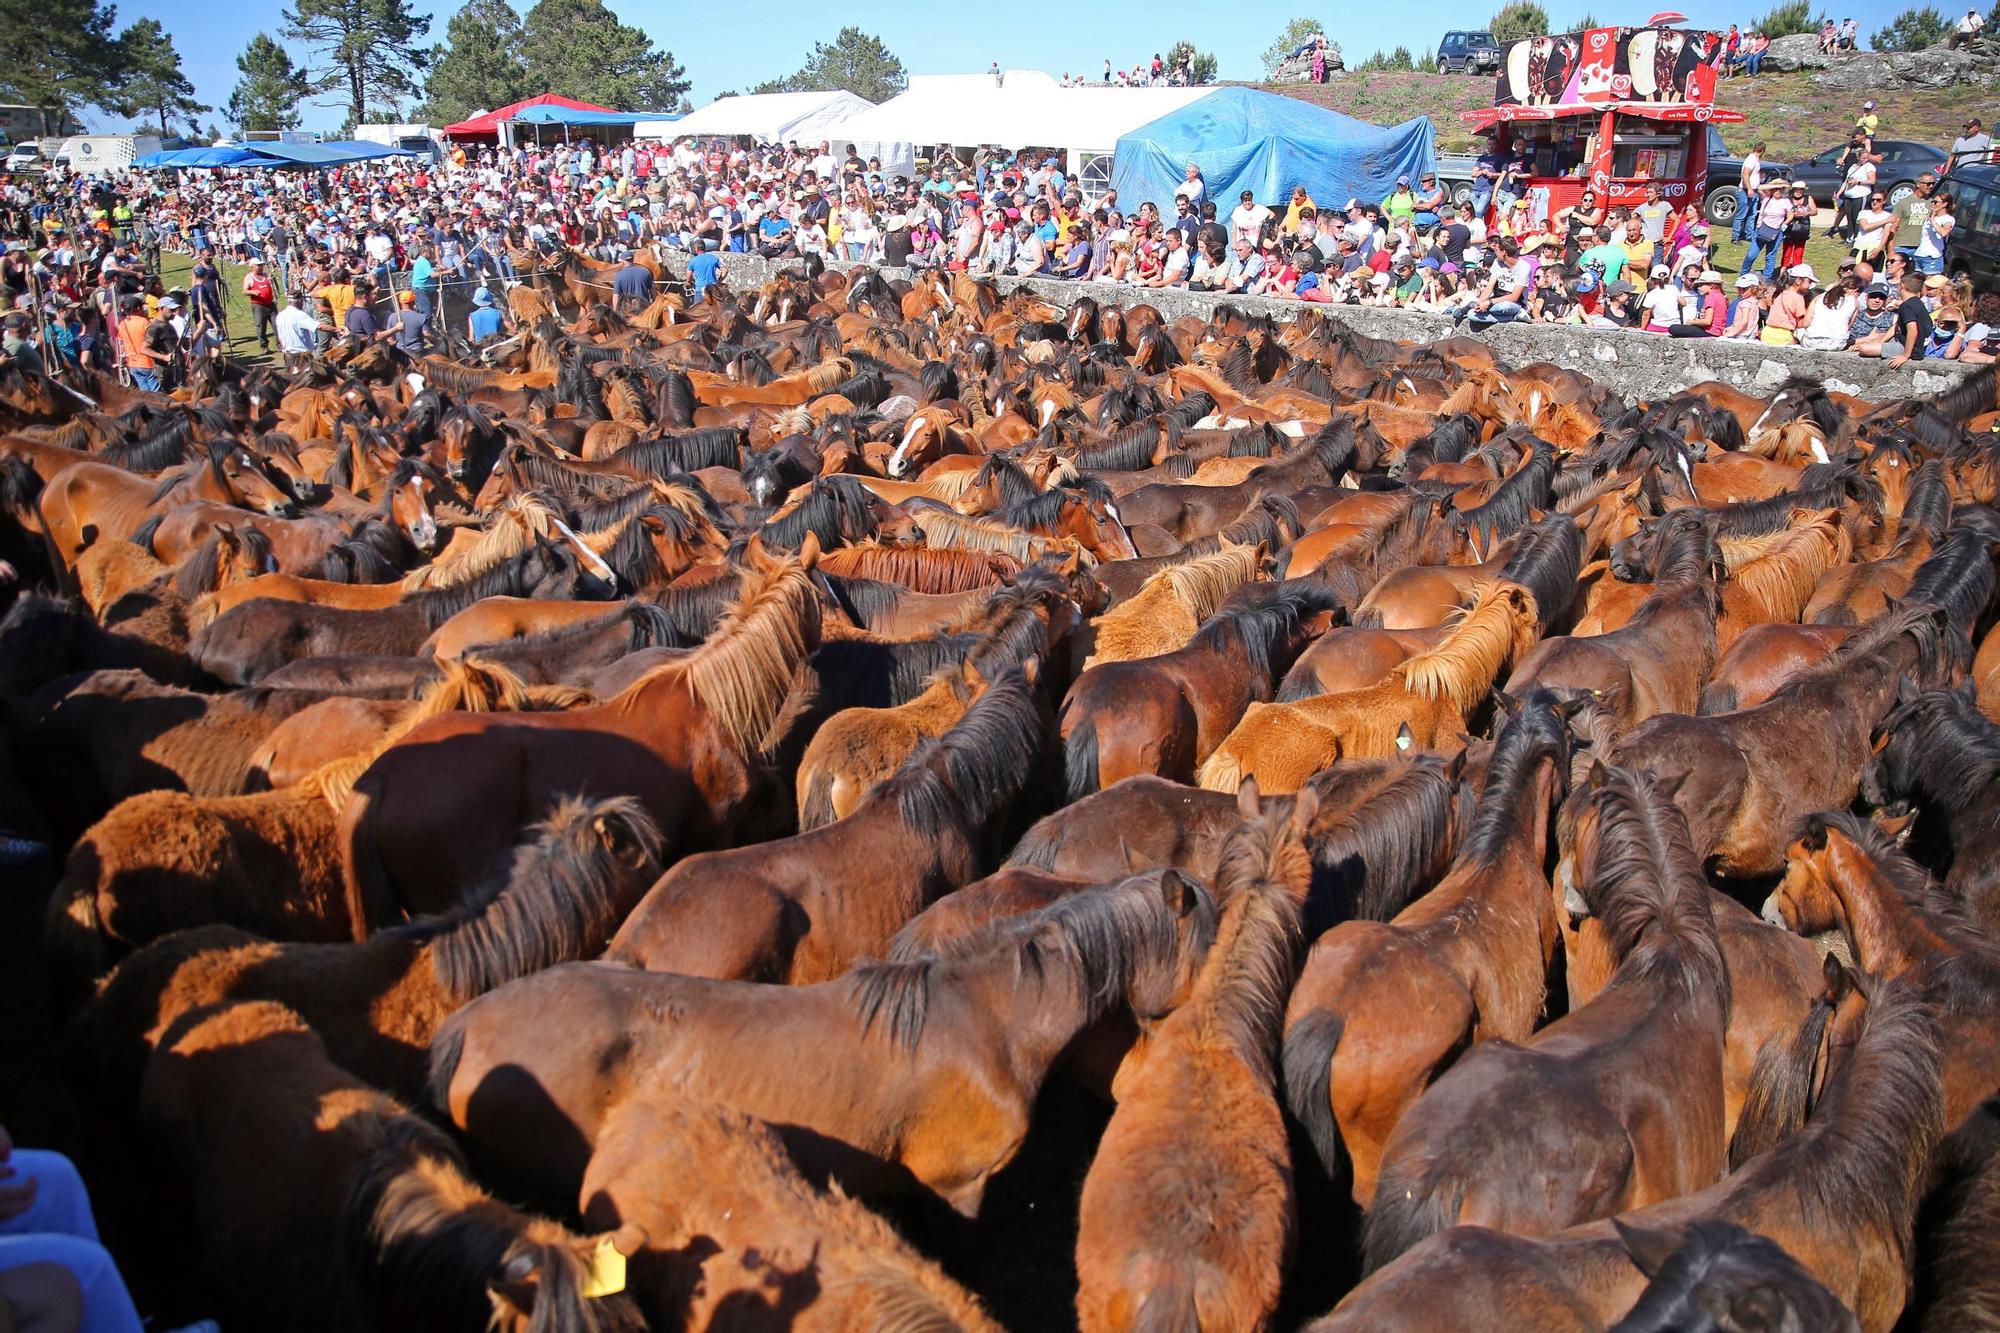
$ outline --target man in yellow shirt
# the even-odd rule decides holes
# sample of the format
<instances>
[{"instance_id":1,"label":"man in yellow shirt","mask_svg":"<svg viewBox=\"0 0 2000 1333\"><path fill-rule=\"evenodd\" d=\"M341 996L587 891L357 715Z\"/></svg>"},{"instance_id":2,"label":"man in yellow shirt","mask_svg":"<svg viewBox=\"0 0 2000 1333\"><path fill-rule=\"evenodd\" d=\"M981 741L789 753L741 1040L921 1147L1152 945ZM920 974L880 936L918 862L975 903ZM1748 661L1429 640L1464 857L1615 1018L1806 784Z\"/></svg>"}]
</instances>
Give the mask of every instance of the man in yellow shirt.
<instances>
[{"instance_id":1,"label":"man in yellow shirt","mask_svg":"<svg viewBox=\"0 0 2000 1333\"><path fill-rule=\"evenodd\" d=\"M1303 211L1311 209L1317 217L1317 205L1309 195L1305 187L1301 184L1294 186L1286 212L1281 225L1281 230L1288 235L1296 234L1299 229Z\"/></svg>"},{"instance_id":2,"label":"man in yellow shirt","mask_svg":"<svg viewBox=\"0 0 2000 1333\"><path fill-rule=\"evenodd\" d=\"M1856 122L1856 128L1864 132L1872 144L1879 128L1879 117L1876 113L1876 102L1871 98L1862 103L1862 113Z\"/></svg>"},{"instance_id":3,"label":"man in yellow shirt","mask_svg":"<svg viewBox=\"0 0 2000 1333\"><path fill-rule=\"evenodd\" d=\"M347 311L351 308L355 300L355 292L350 276L344 267L335 267L328 282L314 292L314 296L327 302L331 310L332 320L336 329L345 327Z\"/></svg>"}]
</instances>

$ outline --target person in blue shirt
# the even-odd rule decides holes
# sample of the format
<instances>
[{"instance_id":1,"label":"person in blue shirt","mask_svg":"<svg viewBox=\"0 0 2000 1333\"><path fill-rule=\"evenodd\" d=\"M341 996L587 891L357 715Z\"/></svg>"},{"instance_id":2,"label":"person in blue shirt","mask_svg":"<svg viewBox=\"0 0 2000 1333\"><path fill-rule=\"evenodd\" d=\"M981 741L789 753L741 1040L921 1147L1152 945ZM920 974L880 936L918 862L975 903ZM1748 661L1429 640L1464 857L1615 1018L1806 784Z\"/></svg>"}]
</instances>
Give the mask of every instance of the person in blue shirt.
<instances>
[{"instance_id":1,"label":"person in blue shirt","mask_svg":"<svg viewBox=\"0 0 2000 1333\"><path fill-rule=\"evenodd\" d=\"M692 295L695 302L699 302L708 288L727 279L728 270L719 252L705 251L691 257L688 266L688 276L692 286Z\"/></svg>"},{"instance_id":2,"label":"person in blue shirt","mask_svg":"<svg viewBox=\"0 0 2000 1333\"><path fill-rule=\"evenodd\" d=\"M500 335L507 329L507 318L505 312L500 309L491 290L483 285L474 289L472 297L474 308L468 319L468 335L474 343L480 343Z\"/></svg>"},{"instance_id":3,"label":"person in blue shirt","mask_svg":"<svg viewBox=\"0 0 2000 1333\"><path fill-rule=\"evenodd\" d=\"M614 276L612 285L616 303L621 308L643 308L652 300L653 280L651 272L634 260L631 249L621 249L618 253L623 265Z\"/></svg>"},{"instance_id":4,"label":"person in blue shirt","mask_svg":"<svg viewBox=\"0 0 2000 1333\"><path fill-rule=\"evenodd\" d=\"M421 240L417 243L416 256L411 265L411 289L416 298L414 308L419 317L428 323L431 316L437 289L436 264L433 250L428 240Z\"/></svg>"},{"instance_id":5,"label":"person in blue shirt","mask_svg":"<svg viewBox=\"0 0 2000 1333\"><path fill-rule=\"evenodd\" d=\"M793 230L791 222L773 205L764 215L759 224L760 254L767 258L791 257L794 253L792 246Z\"/></svg>"}]
</instances>

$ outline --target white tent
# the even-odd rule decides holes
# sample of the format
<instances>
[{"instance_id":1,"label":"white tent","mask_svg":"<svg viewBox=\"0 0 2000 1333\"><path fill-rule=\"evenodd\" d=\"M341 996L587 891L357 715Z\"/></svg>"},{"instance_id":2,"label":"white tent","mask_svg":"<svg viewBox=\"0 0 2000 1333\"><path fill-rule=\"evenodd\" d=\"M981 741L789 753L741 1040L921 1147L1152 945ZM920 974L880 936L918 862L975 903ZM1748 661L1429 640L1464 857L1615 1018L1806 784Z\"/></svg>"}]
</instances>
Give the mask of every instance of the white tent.
<instances>
[{"instance_id":1,"label":"white tent","mask_svg":"<svg viewBox=\"0 0 2000 1333\"><path fill-rule=\"evenodd\" d=\"M989 145L1007 149L1042 147L1066 150L1075 169L1081 154L1110 154L1122 135L1214 92L1213 87L1159 87L1119 88L1094 84L1065 88L1043 71L1009 70L996 79L992 74L912 76L907 92L846 122L843 133L875 139L906 140L922 145L949 144L957 148Z\"/></svg>"},{"instance_id":2,"label":"white tent","mask_svg":"<svg viewBox=\"0 0 2000 1333\"><path fill-rule=\"evenodd\" d=\"M851 142L863 158L879 158L888 173L911 174L915 155L909 140L885 140L872 136L856 136L845 129L848 122L875 110L875 105L849 91L754 94L726 97L658 128L658 137L747 136L764 143L798 142L805 145L831 141L837 153Z\"/></svg>"}]
</instances>

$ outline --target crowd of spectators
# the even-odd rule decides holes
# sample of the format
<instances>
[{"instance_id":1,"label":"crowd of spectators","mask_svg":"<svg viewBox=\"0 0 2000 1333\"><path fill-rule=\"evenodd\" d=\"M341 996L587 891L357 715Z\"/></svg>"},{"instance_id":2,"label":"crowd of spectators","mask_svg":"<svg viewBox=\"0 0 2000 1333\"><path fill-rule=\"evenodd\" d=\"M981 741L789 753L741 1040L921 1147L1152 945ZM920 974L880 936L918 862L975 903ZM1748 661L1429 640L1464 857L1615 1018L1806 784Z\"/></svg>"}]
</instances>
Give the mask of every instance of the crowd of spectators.
<instances>
[{"instance_id":1,"label":"crowd of spectators","mask_svg":"<svg viewBox=\"0 0 2000 1333\"><path fill-rule=\"evenodd\" d=\"M572 248L615 266L606 296L629 305L651 299L653 275L633 255L648 244L689 252L690 296L725 278L730 254L832 260L1426 310L1474 327L1519 320L1799 344L1899 357L1993 358L1995 312L1941 278L1952 226L1950 197L1927 178L1892 210L1872 187L1833 223L1852 244L1850 259L1824 281L1802 261L1813 205L1781 181L1756 182L1739 274L1722 277L1697 203L1671 204L1655 186L1637 203L1608 208L1587 189L1576 205L1548 211L1498 148L1473 202L1455 206L1433 172L1403 178L1381 199L1314 200L1302 186L1278 201L1216 199L1192 164L1169 200L1126 204L1113 189L1084 190L1051 155L989 151L921 159L907 176L832 143L756 147L687 142L461 150L437 163L368 164L317 173L212 172L10 182L0 194L11 249L0 257L0 297L12 308L1 353L125 369L136 383L168 385L225 344L225 306L247 306L254 337L297 359L340 339L384 340L411 354L510 335L504 291ZM189 285L167 290L158 278L162 250L194 256ZM222 259L244 266L239 280L221 282Z\"/></svg>"}]
</instances>

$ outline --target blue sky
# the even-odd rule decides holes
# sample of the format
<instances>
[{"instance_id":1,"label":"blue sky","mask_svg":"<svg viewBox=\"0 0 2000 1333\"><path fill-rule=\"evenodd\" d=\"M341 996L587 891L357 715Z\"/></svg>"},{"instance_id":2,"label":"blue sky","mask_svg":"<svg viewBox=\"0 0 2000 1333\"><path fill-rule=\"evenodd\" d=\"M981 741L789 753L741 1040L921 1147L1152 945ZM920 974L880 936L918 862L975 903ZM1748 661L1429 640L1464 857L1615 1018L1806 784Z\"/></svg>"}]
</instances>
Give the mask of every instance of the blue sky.
<instances>
[{"instance_id":1,"label":"blue sky","mask_svg":"<svg viewBox=\"0 0 2000 1333\"><path fill-rule=\"evenodd\" d=\"M860 0L834 7L797 0L767 0L739 9L608 1L624 21L642 27L689 70L696 104L798 68L814 41L830 39L842 24L854 24L881 37L912 73L983 72L996 58L1004 67L1101 73L1104 58L1128 68L1186 34L1218 57L1223 79L1251 79L1260 76L1259 54L1293 15L1317 12L1352 64L1374 50L1406 45L1414 52L1432 49L1445 29L1484 26L1499 0L1420 6L1312 7L1301 0L1233 0L1223 7L1191 6L1157 29L1163 8L1122 3L1073 5L1041 10L963 4L946 18L939 4L917 0ZM282 0L239 0L216 10L212 0L147 0L119 7L120 27L140 17L156 17L173 36L200 100L221 108L238 76L233 59L259 29L277 36ZM1605 22L1640 22L1656 11L1569 0L1543 0L1559 30L1588 12ZM1748 8L1699 1L1682 9L1695 24L1719 28L1752 21L1770 8L1773 0L1756 0ZM1852 12L1866 35L1891 20L1910 0L1866 0L1832 14L1837 20ZM331 102L307 108L307 128L336 129L342 113ZM441 36L455 3L434 9L433 37ZM93 113L98 128L125 128ZM730 17L725 25L710 20L717 12ZM1023 21L1031 14L1045 15L1048 22Z\"/></svg>"}]
</instances>

